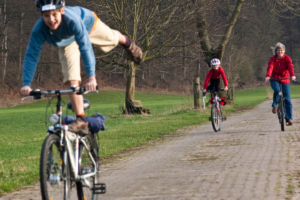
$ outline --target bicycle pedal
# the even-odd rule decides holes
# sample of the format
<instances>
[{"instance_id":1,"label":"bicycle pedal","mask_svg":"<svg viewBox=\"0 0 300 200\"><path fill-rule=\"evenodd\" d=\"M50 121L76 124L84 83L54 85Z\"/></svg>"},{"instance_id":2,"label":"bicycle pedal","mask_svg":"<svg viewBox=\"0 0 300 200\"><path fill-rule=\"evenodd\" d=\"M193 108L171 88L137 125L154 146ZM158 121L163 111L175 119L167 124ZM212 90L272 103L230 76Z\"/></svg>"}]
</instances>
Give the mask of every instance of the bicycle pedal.
<instances>
[{"instance_id":1,"label":"bicycle pedal","mask_svg":"<svg viewBox=\"0 0 300 200\"><path fill-rule=\"evenodd\" d=\"M105 194L106 192L106 184L104 183L97 183L96 182L95 187L92 188L93 192L93 194Z\"/></svg>"},{"instance_id":2,"label":"bicycle pedal","mask_svg":"<svg viewBox=\"0 0 300 200\"><path fill-rule=\"evenodd\" d=\"M226 117L222 117L222 121L226 121L228 119Z\"/></svg>"}]
</instances>

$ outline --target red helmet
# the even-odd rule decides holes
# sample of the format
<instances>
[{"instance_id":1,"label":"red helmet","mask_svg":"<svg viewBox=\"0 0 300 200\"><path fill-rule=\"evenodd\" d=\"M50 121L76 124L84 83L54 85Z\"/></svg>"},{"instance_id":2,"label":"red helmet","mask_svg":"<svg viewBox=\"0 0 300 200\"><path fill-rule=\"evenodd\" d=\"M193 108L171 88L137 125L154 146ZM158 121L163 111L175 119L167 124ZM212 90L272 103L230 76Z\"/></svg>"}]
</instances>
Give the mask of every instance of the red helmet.
<instances>
[{"instance_id":1,"label":"red helmet","mask_svg":"<svg viewBox=\"0 0 300 200\"><path fill-rule=\"evenodd\" d=\"M35 3L35 5L38 11L46 11L55 10L61 8L65 6L65 0L36 0Z\"/></svg>"}]
</instances>

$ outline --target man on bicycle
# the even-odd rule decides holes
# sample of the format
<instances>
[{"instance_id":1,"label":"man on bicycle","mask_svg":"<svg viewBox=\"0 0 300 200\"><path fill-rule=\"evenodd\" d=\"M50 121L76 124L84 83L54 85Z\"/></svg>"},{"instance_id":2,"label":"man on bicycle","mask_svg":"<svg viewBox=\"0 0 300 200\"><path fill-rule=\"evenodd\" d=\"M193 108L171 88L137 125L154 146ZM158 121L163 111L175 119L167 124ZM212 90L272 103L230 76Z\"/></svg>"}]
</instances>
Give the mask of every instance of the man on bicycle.
<instances>
[{"instance_id":1,"label":"man on bicycle","mask_svg":"<svg viewBox=\"0 0 300 200\"><path fill-rule=\"evenodd\" d=\"M225 86L224 91L227 91L228 89L228 82L225 73L223 69L220 65L221 63L219 59L215 58L211 60L211 65L212 69L209 70L206 76L206 78L204 84L203 91L204 95L202 96L205 96L206 92L206 90L214 90L219 91L220 89L220 77L222 76L223 81ZM211 84L208 86L209 82Z\"/></svg>"},{"instance_id":2,"label":"man on bicycle","mask_svg":"<svg viewBox=\"0 0 300 200\"><path fill-rule=\"evenodd\" d=\"M271 79L269 77L277 79L282 78L282 79L291 77L294 81L296 78L294 71L294 66L293 66L291 58L285 54L285 46L281 43L277 43L275 46L275 55L271 57L269 61L266 75L265 82L267 82ZM293 123L293 119L292 106L290 88L290 79L286 79L281 81L283 93L285 100L285 112L286 110L285 116L287 125L291 126ZM275 81L271 81L271 86L274 91L273 96L272 111L275 115L277 112L277 104L279 99L279 95L278 94L280 90L280 87L279 82Z\"/></svg>"},{"instance_id":3,"label":"man on bicycle","mask_svg":"<svg viewBox=\"0 0 300 200\"><path fill-rule=\"evenodd\" d=\"M20 95L28 96L31 90L31 83L33 79L42 47L45 41L54 46L58 46L59 55L59 59L62 65L63 79L64 84L68 86L73 85L79 86L81 81L80 70L80 53L82 57L88 77L88 81L85 86L87 90L96 90L97 82L95 76L95 59L92 44L100 48L103 52L108 52L119 44L125 48L134 62L141 63L143 55L141 49L133 42L116 30L112 30L99 19L95 13L85 8L79 7L71 7L65 6L65 0L36 0L35 5L37 9L42 15L33 28L28 46L25 55L23 67L23 86L20 91ZM76 119L73 123L69 125L69 130L75 132L88 129L88 124L85 119L85 115L83 107L83 99L82 95L73 94L69 96L76 115Z\"/></svg>"}]
</instances>

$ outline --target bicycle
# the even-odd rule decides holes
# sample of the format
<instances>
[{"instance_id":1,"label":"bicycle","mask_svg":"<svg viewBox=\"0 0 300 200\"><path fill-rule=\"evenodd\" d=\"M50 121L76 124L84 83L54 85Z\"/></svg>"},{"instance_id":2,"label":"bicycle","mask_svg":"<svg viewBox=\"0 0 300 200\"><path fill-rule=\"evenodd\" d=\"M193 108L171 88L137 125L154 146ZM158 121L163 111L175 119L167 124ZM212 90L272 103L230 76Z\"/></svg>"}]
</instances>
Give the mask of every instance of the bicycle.
<instances>
[{"instance_id":1,"label":"bicycle","mask_svg":"<svg viewBox=\"0 0 300 200\"><path fill-rule=\"evenodd\" d=\"M40 186L42 198L44 200L62 199L66 200L73 199L77 196L79 200L97 200L98 194L104 194L106 191L106 187L105 183L100 183L99 180L100 167L99 148L94 134L81 135L70 132L67 125L63 124L62 101L62 95L70 94L75 92L78 94L85 94L98 91L87 91L83 88L76 89L75 86L71 86L70 90L31 91L29 96L22 98L22 100L30 98L35 99L39 99L43 97L51 97L55 96L57 99L56 110L56 114L51 114L49 118L50 122L55 126L48 126L48 134L44 141L41 152L40 163ZM85 110L90 106L85 103ZM76 194L74 191L76 185Z\"/></svg>"},{"instance_id":2,"label":"bicycle","mask_svg":"<svg viewBox=\"0 0 300 200\"><path fill-rule=\"evenodd\" d=\"M221 131L221 122L226 120L226 117L223 116L222 109L220 105L220 103L222 100L218 97L217 92L219 91L213 90L207 90L207 92L210 92L212 97L213 97L212 100L211 113L211 117L208 119L212 122L212 126L215 132ZM224 91L224 89L220 89L220 91Z\"/></svg>"},{"instance_id":3,"label":"bicycle","mask_svg":"<svg viewBox=\"0 0 300 200\"><path fill-rule=\"evenodd\" d=\"M281 81L283 80L287 80L288 79L293 80L290 78L270 78L269 81L279 81L280 90L278 94L279 95L278 106L277 113L279 122L281 126L281 131L285 131L285 125L284 121L285 117L285 102L284 104L285 98L283 94Z\"/></svg>"}]
</instances>

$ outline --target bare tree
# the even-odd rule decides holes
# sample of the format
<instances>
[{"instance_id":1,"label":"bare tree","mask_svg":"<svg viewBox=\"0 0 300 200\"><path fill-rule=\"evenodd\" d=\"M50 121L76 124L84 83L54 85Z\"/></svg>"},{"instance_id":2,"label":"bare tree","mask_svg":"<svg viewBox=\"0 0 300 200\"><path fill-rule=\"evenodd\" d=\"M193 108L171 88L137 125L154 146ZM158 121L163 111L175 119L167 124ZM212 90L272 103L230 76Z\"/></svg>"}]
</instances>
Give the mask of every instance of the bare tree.
<instances>
[{"instance_id":1,"label":"bare tree","mask_svg":"<svg viewBox=\"0 0 300 200\"><path fill-rule=\"evenodd\" d=\"M8 24L7 11L7 7L6 0L4 0L3 9L3 21L4 27L3 34L4 36L2 42L2 58L3 63L2 76L1 80L3 84L4 84L6 73L7 66L8 50L7 42L8 36Z\"/></svg>"},{"instance_id":2,"label":"bare tree","mask_svg":"<svg viewBox=\"0 0 300 200\"><path fill-rule=\"evenodd\" d=\"M300 16L300 4L299 0L265 0L270 6L273 12L277 14L278 16L283 17L288 17ZM289 12L292 13L292 16L289 13Z\"/></svg>"},{"instance_id":3,"label":"bare tree","mask_svg":"<svg viewBox=\"0 0 300 200\"><path fill-rule=\"evenodd\" d=\"M153 0L149 1L141 0L94 0L101 5L102 11L107 17L107 24L120 31L143 48L144 64L155 59L165 57L176 52L182 51L184 45L180 46L176 43L181 35L183 34L185 27L192 23L192 19L191 17L194 11L185 12L185 15L181 15L186 2L179 0ZM119 50L110 52L108 55L97 56L100 60L108 65L116 66L120 66L126 69L127 74L126 93L126 108L129 104L129 100L134 100L136 71L139 66L130 61L124 62L124 58L120 57L124 55L120 49ZM190 43L185 45L186 46L191 45L191 40Z\"/></svg>"},{"instance_id":4,"label":"bare tree","mask_svg":"<svg viewBox=\"0 0 300 200\"><path fill-rule=\"evenodd\" d=\"M207 0L193 0L193 5L191 5L197 9L197 16L196 14L197 21L196 26L197 24L198 33L200 40L201 46L206 63L210 66L210 60L213 58L217 58L222 59L227 44L231 35L232 30L237 21L239 15L243 4L244 4L244 0L237 0L236 3L234 10L232 12L231 18L225 27L226 27L222 38L218 43L216 48L213 47L210 41L210 35L211 35L208 30L209 25L206 18L206 7L210 5Z\"/></svg>"},{"instance_id":5,"label":"bare tree","mask_svg":"<svg viewBox=\"0 0 300 200\"><path fill-rule=\"evenodd\" d=\"M19 82L20 81L22 65L22 50L23 34L23 26L24 14L22 11L20 18L20 37L19 52L19 63L17 73L17 82Z\"/></svg>"}]
</instances>

